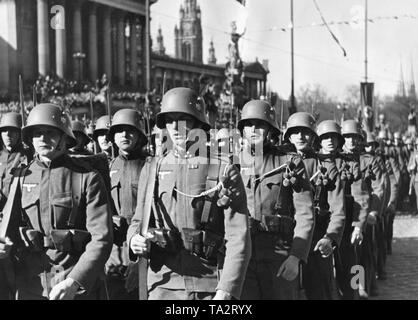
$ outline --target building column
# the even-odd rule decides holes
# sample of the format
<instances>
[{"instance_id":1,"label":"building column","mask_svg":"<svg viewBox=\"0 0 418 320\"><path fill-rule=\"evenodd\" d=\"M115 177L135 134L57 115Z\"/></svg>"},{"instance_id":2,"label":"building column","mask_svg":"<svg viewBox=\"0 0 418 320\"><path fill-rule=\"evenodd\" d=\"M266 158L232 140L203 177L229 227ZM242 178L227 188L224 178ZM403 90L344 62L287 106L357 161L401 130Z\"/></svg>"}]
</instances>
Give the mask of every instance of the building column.
<instances>
[{"instance_id":1,"label":"building column","mask_svg":"<svg viewBox=\"0 0 418 320\"><path fill-rule=\"evenodd\" d=\"M117 37L117 71L118 83L121 85L125 85L126 74L125 63L126 58L125 55L125 13L119 10L116 17Z\"/></svg>"},{"instance_id":2,"label":"building column","mask_svg":"<svg viewBox=\"0 0 418 320\"><path fill-rule=\"evenodd\" d=\"M66 27L65 23L66 15L65 17L65 11L58 13L64 15L57 18L64 22L64 28L62 29L59 28L55 29L56 53L55 51L56 57L56 73L58 77L65 78L66 74L67 60L66 35ZM65 0L60 0L56 3L65 7Z\"/></svg>"},{"instance_id":3,"label":"building column","mask_svg":"<svg viewBox=\"0 0 418 320\"><path fill-rule=\"evenodd\" d=\"M137 87L138 82L137 69L137 36L136 19L134 15L130 20L130 60L131 84L133 87Z\"/></svg>"},{"instance_id":4,"label":"building column","mask_svg":"<svg viewBox=\"0 0 418 320\"><path fill-rule=\"evenodd\" d=\"M46 76L50 71L49 41L49 33L48 35L49 27L49 23L48 0L37 0L37 24L38 46L38 70L39 74Z\"/></svg>"},{"instance_id":5,"label":"building column","mask_svg":"<svg viewBox=\"0 0 418 320\"><path fill-rule=\"evenodd\" d=\"M98 77L98 52L97 29L97 5L94 3L89 3L89 11L88 28L89 32L88 39L88 66L89 76L90 80L94 83Z\"/></svg>"},{"instance_id":6,"label":"building column","mask_svg":"<svg viewBox=\"0 0 418 320\"><path fill-rule=\"evenodd\" d=\"M105 7L103 11L103 51L104 70L106 75L109 80L112 79L112 51L111 38L112 40L111 33L111 13L112 9L109 7Z\"/></svg>"},{"instance_id":7,"label":"building column","mask_svg":"<svg viewBox=\"0 0 418 320\"><path fill-rule=\"evenodd\" d=\"M73 11L73 54L79 53L83 53L82 50L82 42L81 7L81 0L74 0L73 3L74 4ZM73 70L73 75L76 80L82 79L83 71L83 58L73 58L75 64Z\"/></svg>"}]
</instances>

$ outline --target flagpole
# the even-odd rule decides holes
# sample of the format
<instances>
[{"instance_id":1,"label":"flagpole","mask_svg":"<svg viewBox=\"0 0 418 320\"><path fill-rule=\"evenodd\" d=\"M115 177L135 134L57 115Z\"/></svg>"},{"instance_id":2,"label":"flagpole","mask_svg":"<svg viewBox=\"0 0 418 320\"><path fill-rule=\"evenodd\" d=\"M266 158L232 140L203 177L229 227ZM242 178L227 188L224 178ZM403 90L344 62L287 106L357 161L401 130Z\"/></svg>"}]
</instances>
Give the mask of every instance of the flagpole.
<instances>
[{"instance_id":1,"label":"flagpole","mask_svg":"<svg viewBox=\"0 0 418 320\"><path fill-rule=\"evenodd\" d=\"M367 84L368 78L368 0L365 0L365 81Z\"/></svg>"},{"instance_id":2,"label":"flagpole","mask_svg":"<svg viewBox=\"0 0 418 320\"><path fill-rule=\"evenodd\" d=\"M295 100L294 93L294 23L293 4L293 0L290 0L290 6L291 26L291 92L290 101L291 105L289 114L296 112Z\"/></svg>"}]
</instances>

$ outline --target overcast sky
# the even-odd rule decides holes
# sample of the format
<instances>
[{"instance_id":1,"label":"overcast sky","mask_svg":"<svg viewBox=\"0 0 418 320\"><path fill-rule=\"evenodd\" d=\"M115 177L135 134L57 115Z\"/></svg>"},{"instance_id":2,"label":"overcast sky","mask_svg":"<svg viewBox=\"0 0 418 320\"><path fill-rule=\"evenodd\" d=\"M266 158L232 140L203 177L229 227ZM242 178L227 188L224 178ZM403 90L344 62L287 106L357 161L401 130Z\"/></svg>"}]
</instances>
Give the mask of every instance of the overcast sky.
<instances>
[{"instance_id":1,"label":"overcast sky","mask_svg":"<svg viewBox=\"0 0 418 320\"><path fill-rule=\"evenodd\" d=\"M364 79L364 22L360 25L329 25L347 52L346 58L325 27L312 26L313 23L321 23L321 18L312 0L294 0L295 42L295 84L296 88L307 83L318 83L325 87L330 95L343 98L347 84L357 84ZM400 76L400 65L402 60L404 77L407 82L411 79L411 65L413 61L415 74L418 74L416 60L418 56L418 0L368 0L368 15L374 22L369 24L368 33L369 81L374 81L376 92L383 95L395 93ZM279 30L290 25L290 0L251 0L246 33L240 41L241 55L245 61L250 61L268 59L270 70L268 81L271 90L276 91L283 97L288 97L290 93L290 32ZM218 64L226 61L231 20L240 20L245 12L236 0L198 0L202 11L203 45L203 59L207 62L209 42L213 38ZM179 21L179 9L184 0L160 0L151 7L152 20L151 29L155 45L155 38L159 24L161 26L168 55L174 55L174 27ZM316 0L327 22L350 21L360 14L365 4L365 0ZM376 18L398 16L398 18L381 19ZM403 17L405 15L415 15L415 18Z\"/></svg>"}]
</instances>

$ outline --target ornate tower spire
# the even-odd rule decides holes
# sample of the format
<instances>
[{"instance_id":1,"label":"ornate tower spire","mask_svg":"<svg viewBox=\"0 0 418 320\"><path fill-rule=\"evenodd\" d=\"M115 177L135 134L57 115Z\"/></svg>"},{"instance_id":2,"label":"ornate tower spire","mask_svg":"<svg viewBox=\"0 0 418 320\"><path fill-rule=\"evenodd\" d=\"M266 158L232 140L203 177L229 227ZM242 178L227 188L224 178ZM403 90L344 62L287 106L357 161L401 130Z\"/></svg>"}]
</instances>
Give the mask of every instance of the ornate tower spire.
<instances>
[{"instance_id":1,"label":"ornate tower spire","mask_svg":"<svg viewBox=\"0 0 418 320\"><path fill-rule=\"evenodd\" d=\"M175 46L176 58L198 63L202 63L203 52L202 47L203 40L201 22L201 13L199 5L197 4L197 0L185 0L180 9L180 20L178 29L175 29Z\"/></svg>"},{"instance_id":2,"label":"ornate tower spire","mask_svg":"<svg viewBox=\"0 0 418 320\"><path fill-rule=\"evenodd\" d=\"M400 97L405 97L406 95L405 88L405 84L403 74L402 63L401 61L400 68L400 77L398 85L397 95Z\"/></svg>"},{"instance_id":3,"label":"ornate tower spire","mask_svg":"<svg viewBox=\"0 0 418 320\"><path fill-rule=\"evenodd\" d=\"M159 26L157 38L157 51L159 55L165 55L165 49L166 51L164 44L164 40L163 38L161 26Z\"/></svg>"},{"instance_id":4,"label":"ornate tower spire","mask_svg":"<svg viewBox=\"0 0 418 320\"><path fill-rule=\"evenodd\" d=\"M213 44L213 40L210 41L209 53L208 64L216 64L217 60L215 54L215 49Z\"/></svg>"},{"instance_id":5,"label":"ornate tower spire","mask_svg":"<svg viewBox=\"0 0 418 320\"><path fill-rule=\"evenodd\" d=\"M414 77L413 64L413 60L411 56L411 68L410 83L408 95L408 97L412 99L416 99L416 91Z\"/></svg>"}]
</instances>

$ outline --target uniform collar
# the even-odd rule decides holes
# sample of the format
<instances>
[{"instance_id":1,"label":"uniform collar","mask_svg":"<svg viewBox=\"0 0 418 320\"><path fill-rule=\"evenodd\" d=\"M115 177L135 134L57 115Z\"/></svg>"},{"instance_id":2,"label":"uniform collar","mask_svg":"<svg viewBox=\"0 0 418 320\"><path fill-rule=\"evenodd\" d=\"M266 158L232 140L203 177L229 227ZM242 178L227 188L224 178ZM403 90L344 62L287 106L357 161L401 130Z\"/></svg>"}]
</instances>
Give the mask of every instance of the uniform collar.
<instances>
[{"instance_id":1,"label":"uniform collar","mask_svg":"<svg viewBox=\"0 0 418 320\"><path fill-rule=\"evenodd\" d=\"M63 166L63 165L69 158L68 154L64 154L61 156L49 162L42 161L40 158L39 154L36 154L34 158L35 162L42 168L49 169L55 168Z\"/></svg>"},{"instance_id":2,"label":"uniform collar","mask_svg":"<svg viewBox=\"0 0 418 320\"><path fill-rule=\"evenodd\" d=\"M123 152L119 152L119 158L126 161L128 160L145 159L144 155L143 154L141 149L137 149L132 152L133 153L125 154L121 153Z\"/></svg>"}]
</instances>

